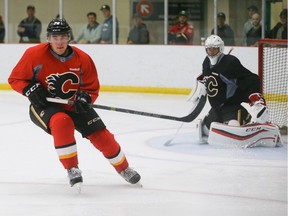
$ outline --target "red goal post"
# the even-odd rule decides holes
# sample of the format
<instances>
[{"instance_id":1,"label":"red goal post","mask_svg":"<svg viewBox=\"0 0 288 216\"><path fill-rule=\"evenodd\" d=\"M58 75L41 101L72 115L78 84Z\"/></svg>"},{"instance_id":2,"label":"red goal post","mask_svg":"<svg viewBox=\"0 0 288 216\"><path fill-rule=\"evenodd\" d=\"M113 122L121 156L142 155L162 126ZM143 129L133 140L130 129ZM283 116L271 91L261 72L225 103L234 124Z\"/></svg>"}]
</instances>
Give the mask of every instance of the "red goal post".
<instances>
[{"instance_id":1,"label":"red goal post","mask_svg":"<svg viewBox=\"0 0 288 216\"><path fill-rule=\"evenodd\" d=\"M280 127L287 127L287 121L288 103L288 69L287 64L288 60L287 45L288 40L267 39L263 39L259 41L258 52L259 59L258 66L258 72L261 83L261 91L265 98L269 109L270 117L270 121Z\"/></svg>"}]
</instances>

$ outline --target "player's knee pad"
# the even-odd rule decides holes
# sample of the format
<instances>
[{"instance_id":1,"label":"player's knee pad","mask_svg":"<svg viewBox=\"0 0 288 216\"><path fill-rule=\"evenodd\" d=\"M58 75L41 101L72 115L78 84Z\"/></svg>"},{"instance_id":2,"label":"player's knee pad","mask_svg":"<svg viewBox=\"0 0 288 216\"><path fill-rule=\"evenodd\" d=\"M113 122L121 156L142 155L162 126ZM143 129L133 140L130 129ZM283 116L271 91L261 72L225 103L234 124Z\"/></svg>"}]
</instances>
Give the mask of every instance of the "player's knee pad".
<instances>
[{"instance_id":1,"label":"player's knee pad","mask_svg":"<svg viewBox=\"0 0 288 216\"><path fill-rule=\"evenodd\" d=\"M49 125L51 132L52 135L54 139L54 142L55 146L59 146L66 145L73 143L75 143L74 132L75 128L74 123L70 116L63 112L58 112L52 116L50 120Z\"/></svg>"},{"instance_id":2,"label":"player's knee pad","mask_svg":"<svg viewBox=\"0 0 288 216\"><path fill-rule=\"evenodd\" d=\"M55 114L51 117L49 124L49 128L50 126L51 131L60 130L62 131L60 132L70 131L74 131L74 125L73 121L69 115L63 112L59 112Z\"/></svg>"}]
</instances>

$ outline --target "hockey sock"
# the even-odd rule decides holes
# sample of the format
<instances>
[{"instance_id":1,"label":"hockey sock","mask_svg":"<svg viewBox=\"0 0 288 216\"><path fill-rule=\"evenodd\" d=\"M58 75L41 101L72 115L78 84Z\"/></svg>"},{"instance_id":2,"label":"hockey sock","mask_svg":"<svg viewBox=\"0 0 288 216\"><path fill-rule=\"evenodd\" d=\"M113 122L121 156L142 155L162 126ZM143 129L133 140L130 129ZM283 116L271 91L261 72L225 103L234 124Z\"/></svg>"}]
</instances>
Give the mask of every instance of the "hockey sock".
<instances>
[{"instance_id":1,"label":"hockey sock","mask_svg":"<svg viewBox=\"0 0 288 216\"><path fill-rule=\"evenodd\" d=\"M114 135L110 133L107 129L104 129L97 131L90 135L88 138L93 145L100 151L101 151L103 155L107 158L111 165L115 168L117 172L120 172L124 170L128 167L128 162L125 155L117 141L115 140Z\"/></svg>"},{"instance_id":2,"label":"hockey sock","mask_svg":"<svg viewBox=\"0 0 288 216\"><path fill-rule=\"evenodd\" d=\"M65 169L69 169L78 165L77 148L75 139L74 135L74 131L75 127L73 122L71 118L66 114L62 112L58 112L51 117L49 124L54 141L54 145L60 161L63 165Z\"/></svg>"}]
</instances>

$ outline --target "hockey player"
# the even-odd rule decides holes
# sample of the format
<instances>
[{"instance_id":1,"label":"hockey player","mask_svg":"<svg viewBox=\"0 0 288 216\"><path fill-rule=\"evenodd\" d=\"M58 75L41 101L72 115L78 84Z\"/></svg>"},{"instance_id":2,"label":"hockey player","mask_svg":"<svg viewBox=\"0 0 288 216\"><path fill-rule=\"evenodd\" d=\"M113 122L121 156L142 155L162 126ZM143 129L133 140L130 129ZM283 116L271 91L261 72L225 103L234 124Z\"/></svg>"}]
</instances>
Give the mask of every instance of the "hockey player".
<instances>
[{"instance_id":1,"label":"hockey player","mask_svg":"<svg viewBox=\"0 0 288 216\"><path fill-rule=\"evenodd\" d=\"M78 159L76 143L74 135L75 129L81 133L83 137L87 138L104 156L124 179L131 184L136 184L141 178L139 174L130 167L123 151L94 109L90 108L89 104L94 102L97 99L100 87L96 68L93 61L86 53L75 47L69 46L71 28L64 19L53 19L49 24L47 28L47 39L48 43L43 43L27 49L23 56L14 68L8 80L9 83L14 90L27 97L31 101L30 110L30 117L33 122L53 137L56 151L63 166L67 171L71 186L80 186L83 180L81 171L78 166ZM68 105L54 104L47 102L46 96L64 99L74 100L74 105Z\"/></svg>"},{"instance_id":2,"label":"hockey player","mask_svg":"<svg viewBox=\"0 0 288 216\"><path fill-rule=\"evenodd\" d=\"M209 112L205 117L202 122L199 123L200 137L204 136L208 136L210 127L212 122L217 122L235 126L243 125L251 122L251 117L245 108L241 105L242 101L250 104L248 105L252 107L253 113L252 112L253 122L264 123L268 121L268 112L265 100L260 93L260 82L258 76L250 71L241 64L238 58L232 55L227 55L223 53L224 49L224 42L218 35L210 35L205 42L205 48L207 55L202 64L202 73L199 79L201 83L205 85L209 101L211 108Z\"/></svg>"}]
</instances>

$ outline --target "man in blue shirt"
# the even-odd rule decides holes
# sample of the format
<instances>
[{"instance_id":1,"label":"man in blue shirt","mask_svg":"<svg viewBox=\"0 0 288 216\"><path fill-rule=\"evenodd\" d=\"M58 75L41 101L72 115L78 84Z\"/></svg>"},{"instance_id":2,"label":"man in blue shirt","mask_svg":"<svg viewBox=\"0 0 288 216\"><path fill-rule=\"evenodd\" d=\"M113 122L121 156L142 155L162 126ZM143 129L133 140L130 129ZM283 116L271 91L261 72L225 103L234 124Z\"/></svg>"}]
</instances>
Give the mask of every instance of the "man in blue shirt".
<instances>
[{"instance_id":1,"label":"man in blue shirt","mask_svg":"<svg viewBox=\"0 0 288 216\"><path fill-rule=\"evenodd\" d=\"M102 12L105 19L102 26L101 37L100 43L105 44L112 44L113 42L113 18L111 14L110 7L109 5L102 5L100 9ZM119 24L117 18L116 20L116 43L118 43L119 33Z\"/></svg>"}]
</instances>

